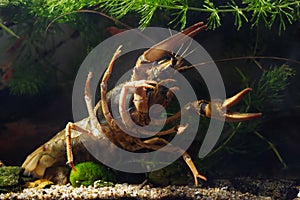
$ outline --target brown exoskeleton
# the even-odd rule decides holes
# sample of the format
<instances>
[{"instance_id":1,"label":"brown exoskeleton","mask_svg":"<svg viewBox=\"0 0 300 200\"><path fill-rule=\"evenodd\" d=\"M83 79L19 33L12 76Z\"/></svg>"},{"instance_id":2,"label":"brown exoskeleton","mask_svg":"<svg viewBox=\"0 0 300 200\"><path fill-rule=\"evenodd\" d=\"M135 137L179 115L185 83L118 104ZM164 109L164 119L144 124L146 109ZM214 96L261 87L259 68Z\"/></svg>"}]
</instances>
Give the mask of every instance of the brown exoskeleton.
<instances>
[{"instance_id":1,"label":"brown exoskeleton","mask_svg":"<svg viewBox=\"0 0 300 200\"><path fill-rule=\"evenodd\" d=\"M143 150L155 151L160 149L170 142L160 136L166 135L174 133L179 134L184 134L188 125L184 126L180 126L176 125L166 130L162 130L156 134L148 130L142 128L151 122L157 125L163 123L158 119L149 119L149 108L155 104L161 104L164 108L168 107L172 99L174 91L180 89L177 87L172 87L163 92L166 88L162 86L162 82L170 82L174 81L171 77L166 79L159 76L164 72L171 68L179 71L184 68L180 59L164 49L173 49L182 43L186 42L188 38L194 36L206 27L202 21L182 31L183 34L177 34L155 45L140 56L135 66L130 80L114 88L120 95L118 108L121 120L118 124L109 107L110 96L116 92L107 93L107 82L112 72L114 63L121 51L121 46L117 49L110 62L100 84L101 94L101 99L97 104L95 108L93 108L90 90L90 82L92 78L92 73L89 73L86 81L85 92L85 99L89 117L78 122L74 123L69 122L64 130L58 133L56 136L29 155L22 166L26 172L33 172L38 176L43 176L47 168L55 164L65 161L64 152L65 145L67 150L67 163L74 169L72 148L76 148L80 142L79 138L82 134L89 135L99 141L108 141L112 142L117 146L123 149L131 152L135 152ZM223 118L227 121L236 122L253 119L261 116L261 113L229 113L226 111L252 89L247 88L234 96L224 101L215 101L209 102L202 100L198 100L194 102L189 102L182 110L166 119L165 123L168 124L180 118L181 113L192 110L205 117ZM195 185L198 185L198 178L205 180L207 179L198 172L191 158L187 152L179 147L172 146L167 150L180 152L184 160L189 167L193 174ZM129 90L133 91L131 100L132 108L129 112L126 109L126 98L129 94ZM141 134L151 136L146 139L133 136L127 133ZM219 113L217 116L211 114L213 108ZM169 55L169 59L161 59Z\"/></svg>"}]
</instances>

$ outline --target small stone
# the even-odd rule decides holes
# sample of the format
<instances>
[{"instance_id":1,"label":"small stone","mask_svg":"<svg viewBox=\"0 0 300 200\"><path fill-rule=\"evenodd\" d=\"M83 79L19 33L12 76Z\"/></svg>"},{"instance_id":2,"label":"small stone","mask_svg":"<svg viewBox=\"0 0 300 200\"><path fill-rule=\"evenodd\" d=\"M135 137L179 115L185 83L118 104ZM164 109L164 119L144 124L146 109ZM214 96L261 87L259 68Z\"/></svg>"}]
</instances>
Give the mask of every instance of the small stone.
<instances>
[{"instance_id":1,"label":"small stone","mask_svg":"<svg viewBox=\"0 0 300 200\"><path fill-rule=\"evenodd\" d=\"M24 187L28 188L32 188L41 189L48 187L54 184L53 182L46 179L39 179L41 180L37 180L33 182L26 182L24 186Z\"/></svg>"}]
</instances>

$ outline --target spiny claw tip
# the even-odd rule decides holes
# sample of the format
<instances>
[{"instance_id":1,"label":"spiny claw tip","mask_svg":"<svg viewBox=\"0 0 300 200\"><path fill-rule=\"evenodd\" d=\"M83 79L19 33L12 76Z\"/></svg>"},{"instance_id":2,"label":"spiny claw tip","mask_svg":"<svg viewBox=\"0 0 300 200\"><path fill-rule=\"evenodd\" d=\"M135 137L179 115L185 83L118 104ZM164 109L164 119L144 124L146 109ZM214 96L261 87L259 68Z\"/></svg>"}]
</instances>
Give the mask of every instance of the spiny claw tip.
<instances>
[{"instance_id":1,"label":"spiny claw tip","mask_svg":"<svg viewBox=\"0 0 300 200\"><path fill-rule=\"evenodd\" d=\"M71 168L73 169L71 170L77 171L73 163L74 162L67 162L66 165L67 165Z\"/></svg>"},{"instance_id":2,"label":"spiny claw tip","mask_svg":"<svg viewBox=\"0 0 300 200\"><path fill-rule=\"evenodd\" d=\"M249 92L252 91L252 88L248 88L250 87L244 89L245 92Z\"/></svg>"},{"instance_id":3,"label":"spiny claw tip","mask_svg":"<svg viewBox=\"0 0 300 200\"><path fill-rule=\"evenodd\" d=\"M245 95L251 91L252 91L252 89L248 87L249 88L246 88L241 91L235 95L225 100L224 101L222 105L222 108L227 108L227 109L234 105L235 104L242 99Z\"/></svg>"},{"instance_id":4,"label":"spiny claw tip","mask_svg":"<svg viewBox=\"0 0 300 200\"><path fill-rule=\"evenodd\" d=\"M199 175L199 178L205 181L207 181L207 178L205 176Z\"/></svg>"},{"instance_id":5,"label":"spiny claw tip","mask_svg":"<svg viewBox=\"0 0 300 200\"><path fill-rule=\"evenodd\" d=\"M262 113L226 113L225 116L225 121L230 122L238 122L250 120L257 118L262 116Z\"/></svg>"}]
</instances>

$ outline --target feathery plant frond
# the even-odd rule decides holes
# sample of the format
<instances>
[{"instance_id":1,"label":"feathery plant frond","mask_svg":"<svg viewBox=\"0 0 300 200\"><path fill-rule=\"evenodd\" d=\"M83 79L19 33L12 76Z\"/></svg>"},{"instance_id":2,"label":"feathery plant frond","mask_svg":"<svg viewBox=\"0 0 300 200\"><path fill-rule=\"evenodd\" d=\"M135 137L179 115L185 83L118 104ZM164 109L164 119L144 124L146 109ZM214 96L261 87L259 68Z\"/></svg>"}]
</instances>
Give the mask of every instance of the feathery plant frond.
<instances>
[{"instance_id":1,"label":"feathery plant frond","mask_svg":"<svg viewBox=\"0 0 300 200\"><path fill-rule=\"evenodd\" d=\"M287 25L299 20L300 16L299 8L300 4L300 0L239 0L229 0L220 2L211 0L197 1L177 0L173 1L169 0L95 0L91 1L87 0L80 0L76 1L72 0L42 0L38 1L20 0L22 3L30 8L31 13L52 19L56 17L64 14L82 9L100 10L107 13L115 18L119 19L130 13L136 13L140 15L140 21L139 19L140 28L143 28L149 25L156 11L160 10L168 12L172 17L170 23L175 26L181 24L180 28L183 29L186 24L187 12L197 12L202 14L206 19L210 29L217 29L222 23L222 18L231 15L234 17L234 23L239 30L242 27L244 23L251 23L253 28L263 22L267 28L271 28L275 23L279 23L279 33L287 29ZM65 16L64 20L69 21L73 16Z\"/></svg>"},{"instance_id":2,"label":"feathery plant frond","mask_svg":"<svg viewBox=\"0 0 300 200\"><path fill-rule=\"evenodd\" d=\"M185 28L186 21L186 17L188 9L188 4L186 0L175 0L177 1L169 0L121 0L123 1L117 0L99 0L99 7L104 9L106 11L111 15L117 18L121 18L129 13L139 13L141 17L140 22L140 27L143 28L149 25L154 14L157 9L164 9L173 11L172 15L176 17L171 21L171 23L176 23L177 26L181 22L181 29Z\"/></svg>"},{"instance_id":3,"label":"feathery plant frond","mask_svg":"<svg viewBox=\"0 0 300 200\"><path fill-rule=\"evenodd\" d=\"M292 24L294 20L295 21L299 19L299 7L300 3L299 1L283 0L279 1L263 0L244 0L244 2L242 2L248 6L244 8L246 12L252 12L252 19L251 17L252 26L257 25L258 25L261 20L263 21L265 25L270 29L278 17L279 23L279 33L283 30L287 29L286 28L286 23Z\"/></svg>"},{"instance_id":4,"label":"feathery plant frond","mask_svg":"<svg viewBox=\"0 0 300 200\"><path fill-rule=\"evenodd\" d=\"M84 35L83 30L92 29L91 21L89 21L89 27L86 26L87 16L82 15L68 14L76 11L85 9L94 10L99 10L119 19L129 14L137 14L140 16L139 23L141 28L148 26L151 22L157 11L164 11L170 18L169 23L174 26L179 26L182 30L186 25L187 15L191 12L201 14L201 18L206 18L209 28L215 29L222 25L222 18L232 14L237 29L240 29L244 23L249 23L254 27L263 23L267 28L271 28L274 24L278 24L279 33L287 28L287 25L299 20L300 16L299 8L300 2L299 0L294 1L290 0L233 0L223 1L205 0L201 1L173 0L84 0L28 0L4 0L0 2L0 8L3 12L0 18L0 26L9 33L16 37L22 34L5 26L5 22L11 22L11 24L20 24L17 26L22 28L27 21L32 26L30 30L34 29L33 33L44 33L46 27L51 20L63 15L58 21L63 22L70 22L76 26L81 26L81 34ZM31 34L30 38L40 38L40 36ZM84 18L84 20L80 20L80 17ZM19 32L24 33L24 29ZM88 38L92 38L89 34Z\"/></svg>"},{"instance_id":5,"label":"feathery plant frond","mask_svg":"<svg viewBox=\"0 0 300 200\"><path fill-rule=\"evenodd\" d=\"M217 27L221 26L221 20L219 16L219 12L218 8L215 7L214 3L208 0L205 0L204 3L203 7L209 12L210 12L210 15L208 19L208 27L212 29L216 29Z\"/></svg>"},{"instance_id":6,"label":"feathery plant frond","mask_svg":"<svg viewBox=\"0 0 300 200\"><path fill-rule=\"evenodd\" d=\"M26 62L23 67L19 66L17 70L16 69L14 75L8 82L8 87L10 88L10 92L15 95L35 95L41 92L42 89L44 89L46 84L49 84L49 74L54 72L48 72L43 69L40 65L34 66L33 65L29 66Z\"/></svg>"},{"instance_id":7,"label":"feathery plant frond","mask_svg":"<svg viewBox=\"0 0 300 200\"><path fill-rule=\"evenodd\" d=\"M253 83L249 84L249 81L243 73L237 68L237 70L241 76L244 82L244 87L250 87L255 89L251 93L251 98L247 98L243 101L245 101L246 106L250 108L250 106L256 110L269 110L265 108L269 106L275 105L283 101L284 95L284 91L290 83L290 78L295 75L295 70L284 64L283 65L274 67L269 70L264 70L259 80L253 82Z\"/></svg>"},{"instance_id":8,"label":"feathery plant frond","mask_svg":"<svg viewBox=\"0 0 300 200\"><path fill-rule=\"evenodd\" d=\"M279 33L286 28L287 23L291 24L300 18L299 9L300 1L283 0L279 1L263 0L245 0L237 2L233 0L225 2L223 5L216 6L214 2L210 0L204 0L204 2L195 5L199 7L191 7L186 0L169 1L153 0L134 0L136 1L126 0L121 1L119 0L101 0L98 5L108 11L113 16L120 18L131 12L136 12L141 15L140 26L145 28L149 23L154 14L157 9L164 9L170 11L175 17L171 22L177 25L181 22L181 29L185 28L187 11L194 11L208 14L208 25L210 29L215 29L221 25L221 16L230 13L234 16L234 23L238 29L242 28L243 22L251 22L253 26L257 26L262 20L266 26L270 29L278 17L279 25Z\"/></svg>"}]
</instances>

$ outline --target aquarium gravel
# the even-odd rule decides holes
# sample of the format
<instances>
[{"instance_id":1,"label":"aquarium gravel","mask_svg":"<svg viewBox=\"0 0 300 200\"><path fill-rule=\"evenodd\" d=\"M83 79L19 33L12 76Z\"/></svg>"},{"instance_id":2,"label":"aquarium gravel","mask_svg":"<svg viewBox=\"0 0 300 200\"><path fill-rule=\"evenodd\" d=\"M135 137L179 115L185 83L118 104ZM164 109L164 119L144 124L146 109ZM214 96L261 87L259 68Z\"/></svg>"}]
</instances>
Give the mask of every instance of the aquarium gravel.
<instances>
[{"instance_id":1,"label":"aquarium gravel","mask_svg":"<svg viewBox=\"0 0 300 200\"><path fill-rule=\"evenodd\" d=\"M117 184L113 187L102 187L98 188L90 186L88 187L80 186L82 187L74 187L69 184L65 185L53 185L49 188L43 189L29 188L31 189L23 189L23 191L16 193L10 193L0 194L0 199L97 199L101 198L106 199L118 199L122 198L126 199L130 198L131 199L219 199L217 200L226 199L246 199L269 200L272 198L268 197L256 196L249 193L243 193L235 191L230 191L225 188L206 188L183 186L170 186L159 188L153 188L147 185L142 188L138 185L122 184Z\"/></svg>"}]
</instances>

